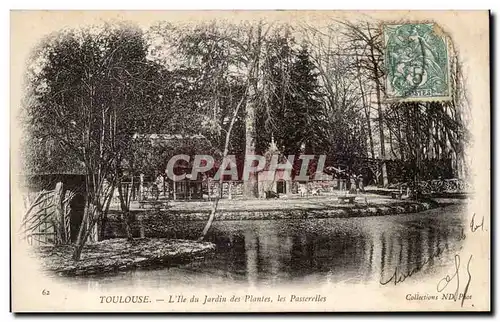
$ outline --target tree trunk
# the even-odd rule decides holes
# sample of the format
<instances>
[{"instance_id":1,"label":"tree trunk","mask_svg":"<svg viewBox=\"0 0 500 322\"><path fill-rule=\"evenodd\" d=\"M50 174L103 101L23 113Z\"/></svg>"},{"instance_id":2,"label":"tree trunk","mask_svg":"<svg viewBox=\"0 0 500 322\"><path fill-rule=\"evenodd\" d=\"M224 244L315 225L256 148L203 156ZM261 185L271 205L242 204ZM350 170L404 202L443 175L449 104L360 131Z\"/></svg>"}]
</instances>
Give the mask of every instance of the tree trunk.
<instances>
[{"instance_id":1,"label":"tree trunk","mask_svg":"<svg viewBox=\"0 0 500 322\"><path fill-rule=\"evenodd\" d=\"M374 158L375 158L375 156L372 130L370 116L369 110L368 112L369 107L365 107L365 113L367 121L367 127L369 139L370 153L371 157ZM364 102L363 104L365 104Z\"/></svg>"},{"instance_id":2,"label":"tree trunk","mask_svg":"<svg viewBox=\"0 0 500 322\"><path fill-rule=\"evenodd\" d=\"M397 134L398 146L401 159L402 160L406 160L406 152L405 148L406 146L403 140L403 138L401 126L401 117L399 111L396 112L397 122Z\"/></svg>"},{"instance_id":3,"label":"tree trunk","mask_svg":"<svg viewBox=\"0 0 500 322\"><path fill-rule=\"evenodd\" d=\"M377 106L378 116L378 120L380 140L380 157L382 160L381 168L382 178L382 183L383 187L387 187L388 183L387 171L386 164L385 139L384 128L384 119L381 98L381 86L379 77L380 77L377 63L374 54L374 50L372 46L370 48L371 53L371 57L374 69L374 74L376 89Z\"/></svg>"},{"instance_id":4,"label":"tree trunk","mask_svg":"<svg viewBox=\"0 0 500 322\"><path fill-rule=\"evenodd\" d=\"M249 98L246 103L245 132L245 157L255 155L256 132L255 119L255 85L250 83L249 88ZM249 175L248 180L243 183L243 191L244 197L249 198L256 198L258 185L256 173L252 172Z\"/></svg>"},{"instance_id":5,"label":"tree trunk","mask_svg":"<svg viewBox=\"0 0 500 322\"><path fill-rule=\"evenodd\" d=\"M102 217L100 221L100 225L98 227L98 233L97 231L98 236L97 240L100 241L104 240L105 238L105 232L106 224L108 219L107 215L107 211L104 211Z\"/></svg>"},{"instance_id":6,"label":"tree trunk","mask_svg":"<svg viewBox=\"0 0 500 322\"><path fill-rule=\"evenodd\" d=\"M255 45L250 47L251 53L251 63L249 67L248 80L246 91L246 102L245 106L246 110L245 121L245 157L248 158L248 156L255 155L256 134L256 108L257 96L259 93L259 85L262 80L259 76L259 68L261 51L263 38L262 33L262 25L260 22L255 29L251 29L250 33L251 33L250 37L254 39ZM254 198L258 197L258 189L257 174L252 172L249 176L248 180L243 183L243 193L246 198ZM238 105L239 105L244 101L240 101ZM225 139L229 139L227 134Z\"/></svg>"},{"instance_id":7,"label":"tree trunk","mask_svg":"<svg viewBox=\"0 0 500 322\"><path fill-rule=\"evenodd\" d=\"M63 244L67 242L66 230L65 223L65 217L63 205L64 193L64 188L62 182L57 182L54 197L55 215L56 215L55 219L56 225L55 229L56 235L56 244Z\"/></svg>"},{"instance_id":8,"label":"tree trunk","mask_svg":"<svg viewBox=\"0 0 500 322\"><path fill-rule=\"evenodd\" d=\"M363 107L365 114L367 124L367 128L369 139L369 144L370 148L371 158L375 158L374 146L373 139L370 116L370 108L367 104L362 80L361 79L361 75L359 61L358 57L356 55L357 76L359 83L360 88L360 92L362 100Z\"/></svg>"},{"instance_id":9,"label":"tree trunk","mask_svg":"<svg viewBox=\"0 0 500 322\"><path fill-rule=\"evenodd\" d=\"M217 210L219 199L220 198L216 197L213 203L209 219L206 224L204 228L200 237L199 236L199 241L203 241L206 236L212 224L214 219L215 219L215 215Z\"/></svg>"},{"instance_id":10,"label":"tree trunk","mask_svg":"<svg viewBox=\"0 0 500 322\"><path fill-rule=\"evenodd\" d=\"M234 111L228 131L226 132L225 145L222 158L222 162L227 157L229 150L229 143L231 135L232 130L237 116L242 105L246 95L244 94L236 107ZM219 197L217 196L214 201L209 218L203 230L201 235L198 240L201 241L205 238L215 218L219 201ZM219 186L222 187L223 180L224 176L222 174L219 179ZM209 194L210 197L210 191Z\"/></svg>"},{"instance_id":11,"label":"tree trunk","mask_svg":"<svg viewBox=\"0 0 500 322\"><path fill-rule=\"evenodd\" d=\"M133 240L133 236L131 226L131 224L133 220L132 215L130 212L129 205L126 200L123 191L123 186L121 178L119 178L118 181L118 192L120 204L120 207L122 212L123 224L125 229L126 237L129 240Z\"/></svg>"},{"instance_id":12,"label":"tree trunk","mask_svg":"<svg viewBox=\"0 0 500 322\"><path fill-rule=\"evenodd\" d=\"M394 150L392 134L391 130L389 128L389 141L390 149L391 153L394 158L398 158L398 157Z\"/></svg>"},{"instance_id":13,"label":"tree trunk","mask_svg":"<svg viewBox=\"0 0 500 322\"><path fill-rule=\"evenodd\" d=\"M74 249L72 258L76 261L80 260L81 253L86 242L96 223L101 219L103 214L107 212L112 195L112 192L115 186L114 180L110 190L103 192L102 189L90 190L90 186L94 189L95 185L93 184L89 184L90 180L86 180L86 186L87 196L86 207L77 238ZM101 194L105 194L102 202L98 199ZM89 193L91 190L94 193Z\"/></svg>"},{"instance_id":14,"label":"tree trunk","mask_svg":"<svg viewBox=\"0 0 500 322\"><path fill-rule=\"evenodd\" d=\"M91 229L91 227L86 227L89 221L91 209L92 208L89 202L87 202L84 213L84 216L81 223L78 234L72 258L75 262L80 260L82 250L86 240L86 231Z\"/></svg>"}]
</instances>

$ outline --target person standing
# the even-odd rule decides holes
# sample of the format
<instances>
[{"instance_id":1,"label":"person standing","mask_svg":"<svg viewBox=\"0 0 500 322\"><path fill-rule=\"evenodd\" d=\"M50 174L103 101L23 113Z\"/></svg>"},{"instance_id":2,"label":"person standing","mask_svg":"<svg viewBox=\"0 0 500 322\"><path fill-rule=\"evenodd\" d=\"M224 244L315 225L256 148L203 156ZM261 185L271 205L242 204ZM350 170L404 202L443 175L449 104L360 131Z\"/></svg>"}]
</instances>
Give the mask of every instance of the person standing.
<instances>
[{"instance_id":1,"label":"person standing","mask_svg":"<svg viewBox=\"0 0 500 322\"><path fill-rule=\"evenodd\" d=\"M365 192L364 189L364 184L362 175L360 174L358 177L358 182L359 180L358 186L359 184L359 190L364 193Z\"/></svg>"},{"instance_id":2,"label":"person standing","mask_svg":"<svg viewBox=\"0 0 500 322\"><path fill-rule=\"evenodd\" d=\"M356 176L355 174L351 174L350 179L350 192L354 192L358 191L356 189Z\"/></svg>"}]
</instances>

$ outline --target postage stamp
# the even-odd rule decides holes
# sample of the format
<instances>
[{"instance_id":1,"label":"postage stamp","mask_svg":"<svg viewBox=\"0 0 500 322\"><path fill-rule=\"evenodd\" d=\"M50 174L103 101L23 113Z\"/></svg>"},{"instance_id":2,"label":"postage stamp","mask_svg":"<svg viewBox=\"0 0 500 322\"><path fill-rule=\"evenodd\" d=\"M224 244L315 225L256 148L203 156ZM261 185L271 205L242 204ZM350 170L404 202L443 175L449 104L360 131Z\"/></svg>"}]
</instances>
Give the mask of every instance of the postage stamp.
<instances>
[{"instance_id":1,"label":"postage stamp","mask_svg":"<svg viewBox=\"0 0 500 322\"><path fill-rule=\"evenodd\" d=\"M436 32L435 24L427 23L423 24L384 25L386 79L386 91L387 99L401 101L436 100L450 100L449 54L446 37L441 33Z\"/></svg>"}]
</instances>

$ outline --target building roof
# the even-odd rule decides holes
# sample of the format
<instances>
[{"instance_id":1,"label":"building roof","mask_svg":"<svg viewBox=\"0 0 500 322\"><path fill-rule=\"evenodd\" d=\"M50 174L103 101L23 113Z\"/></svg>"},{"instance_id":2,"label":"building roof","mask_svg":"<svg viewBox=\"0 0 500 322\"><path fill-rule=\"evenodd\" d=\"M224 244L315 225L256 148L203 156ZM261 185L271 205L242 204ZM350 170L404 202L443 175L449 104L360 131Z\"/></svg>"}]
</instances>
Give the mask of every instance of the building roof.
<instances>
[{"instance_id":1,"label":"building roof","mask_svg":"<svg viewBox=\"0 0 500 322\"><path fill-rule=\"evenodd\" d=\"M145 140L156 141L166 141L179 140L188 139L186 140L195 139L206 139L206 137L201 134L188 135L174 134L140 134L136 133L135 135L134 133L133 139Z\"/></svg>"}]
</instances>

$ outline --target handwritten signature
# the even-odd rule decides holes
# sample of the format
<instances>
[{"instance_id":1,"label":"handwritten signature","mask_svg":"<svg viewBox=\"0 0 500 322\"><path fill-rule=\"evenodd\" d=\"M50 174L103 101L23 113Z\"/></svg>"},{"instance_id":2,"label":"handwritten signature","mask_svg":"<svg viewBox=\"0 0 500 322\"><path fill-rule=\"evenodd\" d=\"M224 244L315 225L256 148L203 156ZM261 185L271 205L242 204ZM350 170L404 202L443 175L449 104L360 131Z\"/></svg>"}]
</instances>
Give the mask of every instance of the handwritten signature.
<instances>
[{"instance_id":1,"label":"handwritten signature","mask_svg":"<svg viewBox=\"0 0 500 322\"><path fill-rule=\"evenodd\" d=\"M466 269L467 277L465 287L461 289L461 281L460 277L461 267L461 258L459 254L456 254L454 258L454 270L452 274L448 274L439 281L436 287L438 292L442 292L448 289L450 285L455 285L454 293L447 293L452 296L454 301L461 301L462 308L465 300L471 298L468 294L469 288L472 278L470 267L473 255L470 255L467 262ZM384 280L382 275L379 283L382 285L386 285L392 282L396 285L403 282L408 278L418 272L433 259L443 254L444 249L438 247L435 252L430 255L427 259L420 264L405 272L398 266L396 266L392 275L388 279ZM484 231L484 216L478 221L474 212L469 226L472 233L479 231ZM458 240L463 242L467 237L463 228L460 234L459 232Z\"/></svg>"},{"instance_id":2,"label":"handwritten signature","mask_svg":"<svg viewBox=\"0 0 500 322\"><path fill-rule=\"evenodd\" d=\"M462 241L466 239L466 235L464 231L464 228L462 228L460 233L457 239L459 240L457 241Z\"/></svg>"},{"instance_id":3,"label":"handwritten signature","mask_svg":"<svg viewBox=\"0 0 500 322\"><path fill-rule=\"evenodd\" d=\"M471 232L475 232L480 229L482 231L484 231L484 216L482 217L481 222L477 224L475 220L475 218L476 214L474 213L471 220L470 225Z\"/></svg>"},{"instance_id":4,"label":"handwritten signature","mask_svg":"<svg viewBox=\"0 0 500 322\"><path fill-rule=\"evenodd\" d=\"M427 264L433 259L440 256L444 251L444 249L438 247L435 252L430 255L427 259L420 264L407 271L406 273L401 271L398 266L396 266L394 272L388 280L383 281L382 279L378 282L382 285L386 285L392 282L396 285L404 281L409 277L418 272Z\"/></svg>"},{"instance_id":5,"label":"handwritten signature","mask_svg":"<svg viewBox=\"0 0 500 322\"><path fill-rule=\"evenodd\" d=\"M447 275L438 282L437 287L437 291L440 292L444 291L452 281L455 281L456 286L454 296L455 301L461 298L461 306L463 307L467 294L472 277L470 271L470 264L473 256L470 255L467 265L467 269L468 279L462 294L459 294L460 288L460 267L461 263L460 261L460 257L457 253L454 258L455 266L455 270L452 276Z\"/></svg>"}]
</instances>

